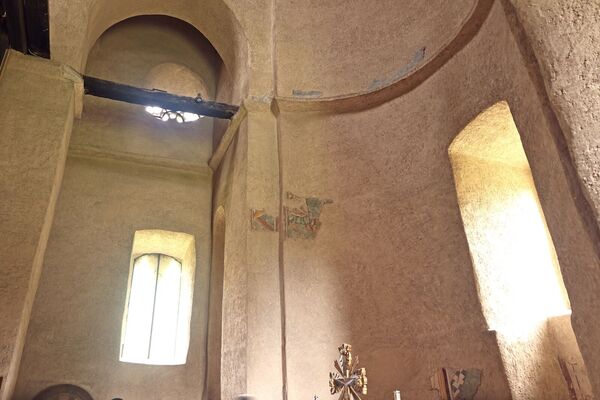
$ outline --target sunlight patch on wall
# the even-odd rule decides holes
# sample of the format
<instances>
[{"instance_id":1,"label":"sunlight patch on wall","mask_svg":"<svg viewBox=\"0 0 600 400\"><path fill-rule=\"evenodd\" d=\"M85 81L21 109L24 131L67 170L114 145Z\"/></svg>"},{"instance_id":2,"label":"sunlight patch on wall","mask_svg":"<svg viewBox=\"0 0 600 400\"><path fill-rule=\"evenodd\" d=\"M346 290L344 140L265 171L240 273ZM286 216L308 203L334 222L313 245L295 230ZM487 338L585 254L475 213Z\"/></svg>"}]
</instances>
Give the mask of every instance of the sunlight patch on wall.
<instances>
[{"instance_id":1,"label":"sunlight patch on wall","mask_svg":"<svg viewBox=\"0 0 600 400\"><path fill-rule=\"evenodd\" d=\"M555 250L543 214L529 165L515 124L507 104L502 101L484 112L461 132L449 149L463 222L472 256L484 313L490 328L510 337L527 337L535 326L551 317L570 313L570 305L563 282Z\"/></svg>"},{"instance_id":2,"label":"sunlight patch on wall","mask_svg":"<svg viewBox=\"0 0 600 400\"><path fill-rule=\"evenodd\" d=\"M571 324L571 309L554 246L544 216L528 161L518 131L507 102L500 102L484 111L459 134L449 148L449 152L460 210L473 264L482 309L490 330L495 331L503 364L512 396L516 400L545 398L568 399L570 389L556 360L567 358L580 367L577 378L587 382L587 374Z\"/></svg>"}]
</instances>

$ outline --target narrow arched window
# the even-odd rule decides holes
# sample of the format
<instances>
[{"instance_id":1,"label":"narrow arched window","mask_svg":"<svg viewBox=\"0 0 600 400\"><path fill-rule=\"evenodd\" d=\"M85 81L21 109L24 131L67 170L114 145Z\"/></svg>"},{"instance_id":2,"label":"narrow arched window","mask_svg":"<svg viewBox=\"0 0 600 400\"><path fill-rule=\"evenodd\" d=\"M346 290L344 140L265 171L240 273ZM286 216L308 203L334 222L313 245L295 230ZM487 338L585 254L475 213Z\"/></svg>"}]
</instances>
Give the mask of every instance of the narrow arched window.
<instances>
[{"instance_id":1,"label":"narrow arched window","mask_svg":"<svg viewBox=\"0 0 600 400\"><path fill-rule=\"evenodd\" d=\"M121 343L120 361L159 365L185 364L189 341L193 271L189 248L182 253L185 243L176 243L177 235L185 235L178 239L187 239L189 235L160 231L139 231L135 236L123 324ZM145 252L140 255L138 250L144 250L153 246L162 252ZM167 235L164 241L157 240L160 235ZM170 238L172 246L164 247Z\"/></svg>"}]
</instances>

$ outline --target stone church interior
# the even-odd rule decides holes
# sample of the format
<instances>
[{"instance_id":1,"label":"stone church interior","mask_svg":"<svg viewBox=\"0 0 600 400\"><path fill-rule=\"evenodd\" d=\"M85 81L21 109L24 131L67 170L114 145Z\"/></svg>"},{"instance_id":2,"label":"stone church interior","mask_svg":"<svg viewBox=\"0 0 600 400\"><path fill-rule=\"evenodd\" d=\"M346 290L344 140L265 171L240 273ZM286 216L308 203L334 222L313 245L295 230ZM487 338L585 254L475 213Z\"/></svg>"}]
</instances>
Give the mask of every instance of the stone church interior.
<instances>
[{"instance_id":1,"label":"stone church interior","mask_svg":"<svg viewBox=\"0 0 600 400\"><path fill-rule=\"evenodd\" d=\"M344 0L0 0L0 400L190 400L583 400L600 399L600 5L597 0Z\"/></svg>"}]
</instances>

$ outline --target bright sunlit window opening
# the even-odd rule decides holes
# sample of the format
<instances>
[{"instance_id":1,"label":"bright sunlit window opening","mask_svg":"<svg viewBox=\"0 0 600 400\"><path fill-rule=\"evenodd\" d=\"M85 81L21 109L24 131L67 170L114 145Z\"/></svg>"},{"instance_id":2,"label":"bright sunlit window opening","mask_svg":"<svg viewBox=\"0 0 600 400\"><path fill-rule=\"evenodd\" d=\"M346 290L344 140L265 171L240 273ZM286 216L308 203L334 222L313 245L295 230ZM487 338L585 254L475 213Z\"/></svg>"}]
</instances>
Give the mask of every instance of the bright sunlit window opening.
<instances>
[{"instance_id":1,"label":"bright sunlit window opening","mask_svg":"<svg viewBox=\"0 0 600 400\"><path fill-rule=\"evenodd\" d=\"M193 236L179 233L162 231L138 231L135 236L121 339L120 361L156 365L174 365L185 364L189 343L192 292L194 275L194 263ZM151 248L155 248L156 252L147 252Z\"/></svg>"},{"instance_id":2,"label":"bright sunlit window opening","mask_svg":"<svg viewBox=\"0 0 600 400\"><path fill-rule=\"evenodd\" d=\"M482 113L459 134L450 147L449 153L454 175L461 214L473 261L484 313L490 328L514 339L526 337L542 322L553 317L571 314L569 300L563 281L557 257L536 190L531 170L521 142L520 136L507 103L500 102Z\"/></svg>"},{"instance_id":3,"label":"bright sunlit window opening","mask_svg":"<svg viewBox=\"0 0 600 400\"><path fill-rule=\"evenodd\" d=\"M178 123L191 122L196 121L204 117L204 116L193 113L180 111L173 111L165 109L160 107L154 106L146 106L145 111L150 114L164 122L172 120Z\"/></svg>"}]
</instances>

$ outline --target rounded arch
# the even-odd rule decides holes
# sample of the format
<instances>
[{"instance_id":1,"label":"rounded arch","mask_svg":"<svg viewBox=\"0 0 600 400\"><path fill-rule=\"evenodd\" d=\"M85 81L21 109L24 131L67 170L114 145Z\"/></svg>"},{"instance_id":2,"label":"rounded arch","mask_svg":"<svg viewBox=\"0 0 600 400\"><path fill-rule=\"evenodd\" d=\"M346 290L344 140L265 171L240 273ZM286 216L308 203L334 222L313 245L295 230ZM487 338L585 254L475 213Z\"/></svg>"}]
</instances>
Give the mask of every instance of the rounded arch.
<instances>
[{"instance_id":1,"label":"rounded arch","mask_svg":"<svg viewBox=\"0 0 600 400\"><path fill-rule=\"evenodd\" d=\"M161 15L175 18L191 25L206 37L221 57L234 85L233 98L240 99L246 87L248 57L249 53L247 37L238 19L225 0L208 0L200 4L191 0L174 0L167 2L159 2L148 0L140 0L133 2L125 2L118 0L85 0L67 1L55 0L50 7L52 39L52 53L54 59L68 64L80 71L84 71L90 50L101 35L112 26L131 17L146 15Z\"/></svg>"},{"instance_id":2,"label":"rounded arch","mask_svg":"<svg viewBox=\"0 0 600 400\"><path fill-rule=\"evenodd\" d=\"M455 137L448 150L463 227L470 253L481 306L489 328L495 332L509 386L515 397L549 398L550 394L566 393L566 388L561 381L561 368L555 360L565 356L583 367L577 375L584 387L589 384L578 342L571 325L571 306L555 247L545 216L521 136L508 103L501 101L484 110Z\"/></svg>"},{"instance_id":3,"label":"rounded arch","mask_svg":"<svg viewBox=\"0 0 600 400\"><path fill-rule=\"evenodd\" d=\"M48 387L37 394L34 398L34 400L56 400L66 398L77 400L93 400L92 396L84 389L78 386L70 384L59 384Z\"/></svg>"},{"instance_id":4,"label":"rounded arch","mask_svg":"<svg viewBox=\"0 0 600 400\"><path fill-rule=\"evenodd\" d=\"M84 73L95 77L138 86L161 89L182 95L196 96L200 92L206 98L215 94L218 81L224 82L228 77L224 70L223 61L207 38L191 25L173 17L153 15L132 17L113 25L101 35L89 52Z\"/></svg>"},{"instance_id":5,"label":"rounded arch","mask_svg":"<svg viewBox=\"0 0 600 400\"><path fill-rule=\"evenodd\" d=\"M185 66L174 63L162 63L151 68L145 78L145 87L162 90L175 94L190 97L195 97L199 95L202 99L209 100L213 97L209 88L205 80L196 73Z\"/></svg>"}]
</instances>

